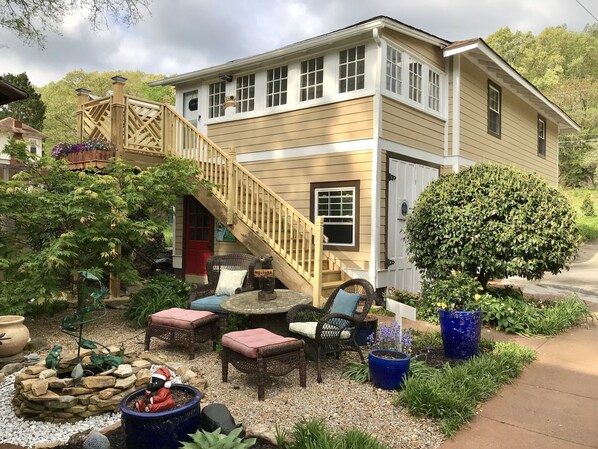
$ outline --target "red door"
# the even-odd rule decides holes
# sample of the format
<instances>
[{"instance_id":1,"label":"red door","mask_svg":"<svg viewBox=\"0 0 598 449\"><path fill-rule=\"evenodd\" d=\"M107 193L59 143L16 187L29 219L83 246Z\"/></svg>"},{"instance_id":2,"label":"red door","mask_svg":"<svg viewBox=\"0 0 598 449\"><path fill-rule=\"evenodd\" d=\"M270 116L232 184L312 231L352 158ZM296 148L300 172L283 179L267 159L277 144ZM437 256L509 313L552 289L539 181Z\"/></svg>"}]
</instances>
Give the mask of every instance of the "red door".
<instances>
[{"instance_id":1,"label":"red door","mask_svg":"<svg viewBox=\"0 0 598 449\"><path fill-rule=\"evenodd\" d=\"M185 202L185 274L200 275L206 275L206 262L209 256L212 255L212 248L214 217L210 214L208 210L192 196L186 196Z\"/></svg>"}]
</instances>

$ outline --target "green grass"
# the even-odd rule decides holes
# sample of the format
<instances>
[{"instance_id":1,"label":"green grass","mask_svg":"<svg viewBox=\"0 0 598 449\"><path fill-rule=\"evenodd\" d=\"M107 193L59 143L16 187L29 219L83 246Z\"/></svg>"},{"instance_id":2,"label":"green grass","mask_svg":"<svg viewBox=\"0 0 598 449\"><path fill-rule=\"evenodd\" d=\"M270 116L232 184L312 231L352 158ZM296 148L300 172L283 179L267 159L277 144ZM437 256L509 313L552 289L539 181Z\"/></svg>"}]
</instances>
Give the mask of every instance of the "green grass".
<instances>
[{"instance_id":1,"label":"green grass","mask_svg":"<svg viewBox=\"0 0 598 449\"><path fill-rule=\"evenodd\" d=\"M444 368L434 371L419 365L414 372L405 382L403 390L394 397L394 405L404 405L413 415L430 417L439 420L440 428L446 435L451 436L466 422L472 418L478 405L496 394L503 385L510 382L521 374L525 366L535 360L535 352L528 348L511 343L496 342L491 352L475 357L461 365L452 367L447 364Z\"/></svg>"},{"instance_id":2,"label":"green grass","mask_svg":"<svg viewBox=\"0 0 598 449\"><path fill-rule=\"evenodd\" d=\"M171 225L167 225L163 231L162 231L164 236L165 246L169 248L172 247L173 243L173 229Z\"/></svg>"},{"instance_id":3,"label":"green grass","mask_svg":"<svg viewBox=\"0 0 598 449\"><path fill-rule=\"evenodd\" d=\"M577 226L583 239L586 241L596 239L598 239L598 189L584 189L580 188L570 189L561 188L561 191L568 199L577 213ZM583 200L589 194L593 202L597 215L593 217L584 216L581 212L581 208Z\"/></svg>"}]
</instances>

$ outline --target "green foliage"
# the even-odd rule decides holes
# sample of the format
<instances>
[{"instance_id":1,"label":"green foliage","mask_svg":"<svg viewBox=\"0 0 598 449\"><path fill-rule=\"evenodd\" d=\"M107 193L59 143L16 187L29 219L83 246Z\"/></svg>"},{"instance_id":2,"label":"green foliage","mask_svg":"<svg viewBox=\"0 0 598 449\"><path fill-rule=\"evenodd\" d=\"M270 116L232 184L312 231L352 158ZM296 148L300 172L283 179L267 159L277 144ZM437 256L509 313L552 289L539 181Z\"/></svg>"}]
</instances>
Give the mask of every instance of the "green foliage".
<instances>
[{"instance_id":1,"label":"green foliage","mask_svg":"<svg viewBox=\"0 0 598 449\"><path fill-rule=\"evenodd\" d=\"M514 275L532 279L540 279L546 271L556 274L569 264L578 249L580 238L575 225L575 215L566 199L558 190L547 185L544 180L535 175L504 166L489 164L477 164L460 172L441 177L428 186L420 196L407 220L405 237L412 260L427 279L443 278L452 270L465 272L477 278L484 288L490 278L499 279Z\"/></svg>"},{"instance_id":2,"label":"green foliage","mask_svg":"<svg viewBox=\"0 0 598 449\"><path fill-rule=\"evenodd\" d=\"M421 292L421 296L426 303L436 305L436 307L451 311L474 311L480 309L480 301L483 296L483 288L477 279L473 278L469 274L460 272L452 272L446 278L428 279L423 281Z\"/></svg>"},{"instance_id":3,"label":"green foliage","mask_svg":"<svg viewBox=\"0 0 598 449\"><path fill-rule=\"evenodd\" d=\"M343 371L341 376L348 378L358 383L362 384L370 381L369 366L367 362L353 361L348 363Z\"/></svg>"},{"instance_id":4,"label":"green foliage","mask_svg":"<svg viewBox=\"0 0 598 449\"><path fill-rule=\"evenodd\" d=\"M57 300L47 299L49 300L35 301L27 304L25 312L25 316L31 316L35 317L42 316L52 316L58 313L60 313L67 309L69 305L68 301L64 300Z\"/></svg>"},{"instance_id":5,"label":"green foliage","mask_svg":"<svg viewBox=\"0 0 598 449\"><path fill-rule=\"evenodd\" d=\"M343 432L334 433L329 430L321 419L309 420L303 419L294 425L291 441L289 441L279 432L277 432L277 442L280 449L318 449L322 448L331 449L388 449L387 446L379 442L372 436L357 428L353 428Z\"/></svg>"},{"instance_id":6,"label":"green foliage","mask_svg":"<svg viewBox=\"0 0 598 449\"><path fill-rule=\"evenodd\" d=\"M28 75L24 72L16 75L5 73L1 78L5 81L22 90L28 93L28 98L0 106L0 120L9 117L19 120L39 131L42 131L44 127L44 119L46 110L46 106L41 97L29 80Z\"/></svg>"},{"instance_id":7,"label":"green foliage","mask_svg":"<svg viewBox=\"0 0 598 449\"><path fill-rule=\"evenodd\" d=\"M181 442L181 449L248 449L257 442L256 438L242 439L238 436L243 429L239 427L233 430L227 435L221 433L221 429L219 428L212 432L208 432L203 430L199 430L194 434L190 434L192 441L190 442Z\"/></svg>"},{"instance_id":8,"label":"green foliage","mask_svg":"<svg viewBox=\"0 0 598 449\"><path fill-rule=\"evenodd\" d=\"M173 276L164 274L155 277L149 280L141 290L131 296L126 312L126 316L138 327L146 327L148 316L159 311L174 307L186 309L190 291L190 285L179 279Z\"/></svg>"},{"instance_id":9,"label":"green foliage","mask_svg":"<svg viewBox=\"0 0 598 449\"><path fill-rule=\"evenodd\" d=\"M584 198L584 199L581 206L581 212L587 217L593 217L596 215L594 205L591 197L588 193Z\"/></svg>"},{"instance_id":10,"label":"green foliage","mask_svg":"<svg viewBox=\"0 0 598 449\"><path fill-rule=\"evenodd\" d=\"M48 136L43 145L45 149L50 149L60 142L76 142L77 138L76 131L76 120L77 100L75 89L82 87L89 89L93 94L105 97L112 88L111 78L117 75L121 75L128 79L125 86L126 94L132 96L158 102L162 102L165 96L175 99L173 86L150 87L146 84L166 77L160 74L148 74L138 71L98 72L86 72L82 70L76 70L67 73L60 81L50 83L38 89L47 107L46 116L44 123L44 133Z\"/></svg>"},{"instance_id":11,"label":"green foliage","mask_svg":"<svg viewBox=\"0 0 598 449\"><path fill-rule=\"evenodd\" d=\"M474 415L477 405L496 394L501 387L520 375L525 366L535 360L535 352L531 349L511 343L496 342L493 352L477 356L454 368L447 365L434 373L428 370L408 377L401 392L396 393L394 405L403 405L414 415L439 419L441 428L445 434L451 436Z\"/></svg>"},{"instance_id":12,"label":"green foliage","mask_svg":"<svg viewBox=\"0 0 598 449\"><path fill-rule=\"evenodd\" d=\"M581 235L584 241L598 239L598 216L585 216L582 210L582 206L586 197L590 197L592 204L598 203L598 189L563 189L563 192L577 212L576 224Z\"/></svg>"},{"instance_id":13,"label":"green foliage","mask_svg":"<svg viewBox=\"0 0 598 449\"><path fill-rule=\"evenodd\" d=\"M25 170L10 181L0 181L0 266L4 271L4 282L10 283L11 295L10 301L16 303L58 297L64 291L72 291L74 274L79 270L94 271L104 280L111 274L116 274L126 283L136 282L137 272L129 256L136 247L141 246L167 225L167 210L174 205L178 196L188 194L197 189L199 181L197 167L191 162L173 158L156 167L139 170L120 161L109 164L102 173L69 171L64 162L45 157L38 161L24 154ZM8 291L0 287L0 303Z\"/></svg>"}]
</instances>

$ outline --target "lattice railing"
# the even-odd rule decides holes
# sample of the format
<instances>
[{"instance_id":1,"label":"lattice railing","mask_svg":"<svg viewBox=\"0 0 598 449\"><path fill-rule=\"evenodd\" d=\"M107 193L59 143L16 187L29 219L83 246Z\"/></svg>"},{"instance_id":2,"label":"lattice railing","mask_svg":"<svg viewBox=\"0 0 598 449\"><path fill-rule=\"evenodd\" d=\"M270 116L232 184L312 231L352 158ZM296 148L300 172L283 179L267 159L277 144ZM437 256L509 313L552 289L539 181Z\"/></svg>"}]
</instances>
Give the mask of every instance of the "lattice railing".
<instances>
[{"instance_id":1,"label":"lattice railing","mask_svg":"<svg viewBox=\"0 0 598 449\"><path fill-rule=\"evenodd\" d=\"M111 97L105 97L85 103L83 110L83 134L88 138L103 137L110 141L111 137L111 108L112 104Z\"/></svg>"}]
</instances>

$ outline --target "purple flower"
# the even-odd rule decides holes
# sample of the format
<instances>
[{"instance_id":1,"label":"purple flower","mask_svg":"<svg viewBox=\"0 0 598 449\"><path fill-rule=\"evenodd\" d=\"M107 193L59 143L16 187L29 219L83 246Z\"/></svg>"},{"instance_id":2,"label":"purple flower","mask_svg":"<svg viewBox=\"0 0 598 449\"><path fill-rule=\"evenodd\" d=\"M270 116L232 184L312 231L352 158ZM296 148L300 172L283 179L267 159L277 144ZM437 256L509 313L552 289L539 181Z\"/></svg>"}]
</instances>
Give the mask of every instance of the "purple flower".
<instances>
[{"instance_id":1,"label":"purple flower","mask_svg":"<svg viewBox=\"0 0 598 449\"><path fill-rule=\"evenodd\" d=\"M105 151L115 151L116 148L113 142L109 141L102 137L96 137L79 144L60 143L54 146L52 152L52 157L57 158L63 157L69 154L94 150Z\"/></svg>"},{"instance_id":2,"label":"purple flower","mask_svg":"<svg viewBox=\"0 0 598 449\"><path fill-rule=\"evenodd\" d=\"M413 329L410 328L402 332L400 326L396 321L388 325L382 323L378 327L377 336L370 334L367 339L367 345L372 349L385 349L396 350L404 352L408 352L411 350Z\"/></svg>"}]
</instances>

